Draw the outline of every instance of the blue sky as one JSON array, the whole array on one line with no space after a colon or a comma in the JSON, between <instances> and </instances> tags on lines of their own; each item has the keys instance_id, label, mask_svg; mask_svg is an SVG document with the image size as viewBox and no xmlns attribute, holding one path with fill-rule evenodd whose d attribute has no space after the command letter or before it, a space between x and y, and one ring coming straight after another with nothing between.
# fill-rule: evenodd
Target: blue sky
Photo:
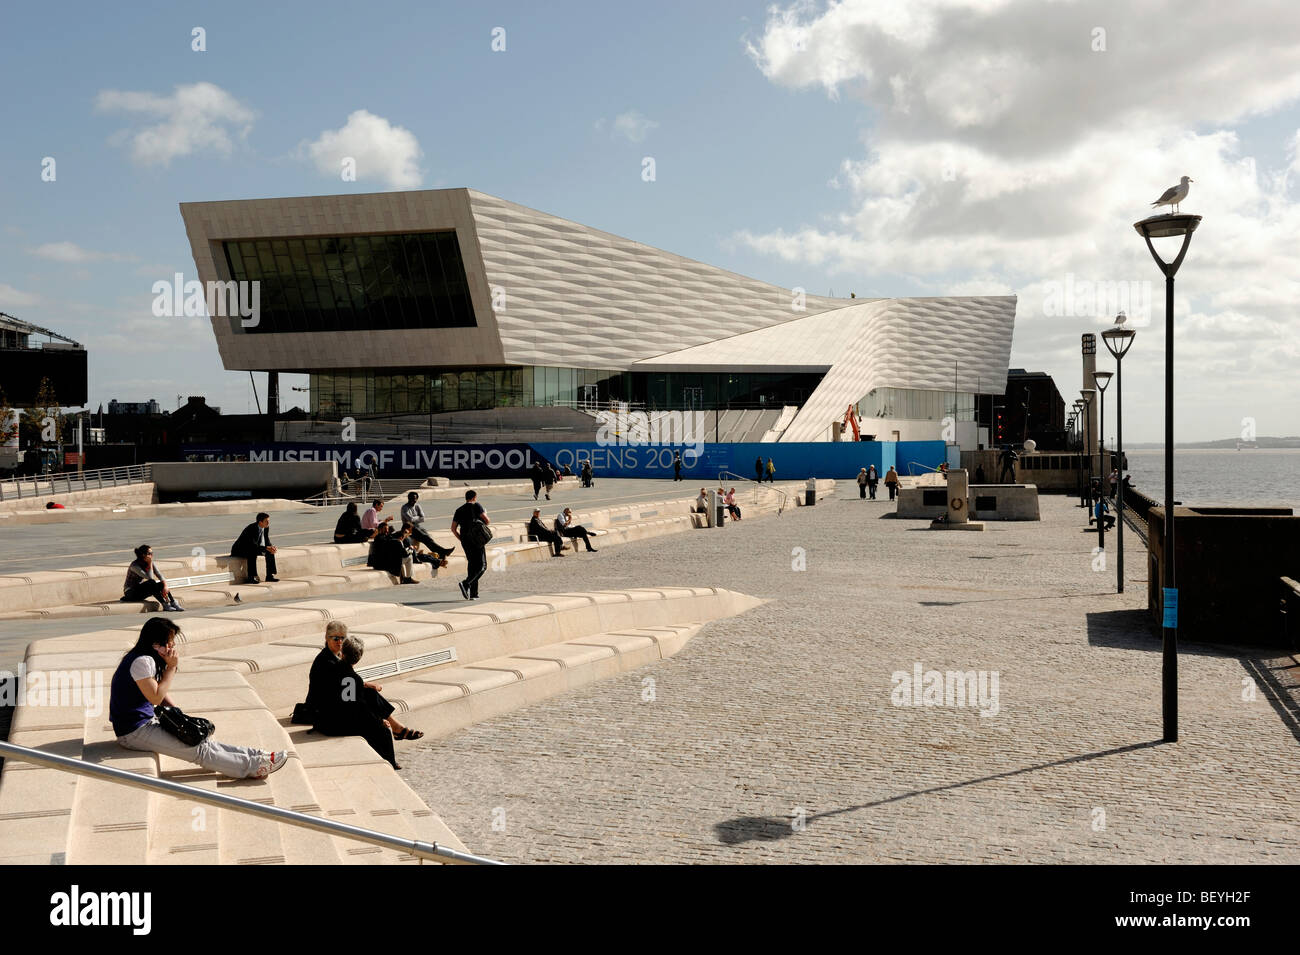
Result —
<instances>
[{"instance_id":1,"label":"blue sky","mask_svg":"<svg viewBox=\"0 0 1300 955\"><path fill-rule=\"evenodd\" d=\"M550 4L64 4L7 8L4 14L5 147L0 153L0 310L71 335L90 347L91 403L203 394L230 412L252 408L247 374L223 371L206 320L153 318L151 283L193 269L177 202L464 185L777 284L842 295L1021 294L1013 363L1054 373L1069 401L1078 385L1078 333L1105 325L1107 315L1048 316L1051 291L1068 281L1151 282L1156 323L1163 319L1158 275L1131 227L1161 190L1189 173L1206 222L1180 278L1179 439L1231 436L1249 415L1263 434L1298 434L1297 401L1282 392L1294 374L1297 212L1298 18L1283 4L1179 4L1181 37L1153 44L1149 27L1174 6L921 0L911 4L852 3L769 8L762 3ZM1127 432L1134 441L1160 437L1160 337L1153 328L1126 366ZM382 128L374 161L351 183L317 166L309 148L362 109ZM641 181L641 157L655 157L657 181ZM57 180L41 181L41 160L55 158ZM191 50L192 28L206 30L206 52ZM493 27L505 28L505 52L491 50Z\"/></svg>"}]
</instances>

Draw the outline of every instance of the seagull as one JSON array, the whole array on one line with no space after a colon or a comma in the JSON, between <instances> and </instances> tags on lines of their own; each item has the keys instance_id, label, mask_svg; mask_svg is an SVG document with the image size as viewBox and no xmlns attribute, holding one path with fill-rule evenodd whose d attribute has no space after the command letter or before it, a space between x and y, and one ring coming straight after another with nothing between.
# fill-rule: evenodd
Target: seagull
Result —
<instances>
[{"instance_id":1,"label":"seagull","mask_svg":"<svg viewBox=\"0 0 1300 955\"><path fill-rule=\"evenodd\" d=\"M1123 324L1127 321L1127 317L1124 311L1119 311L1113 323L1118 326Z\"/></svg>"},{"instance_id":2,"label":"seagull","mask_svg":"<svg viewBox=\"0 0 1300 955\"><path fill-rule=\"evenodd\" d=\"M1189 192L1189 183L1194 182L1188 176L1182 176L1179 184L1171 187L1165 191L1159 199L1151 204L1153 207L1164 205L1173 207L1173 213L1178 214L1178 206L1187 196Z\"/></svg>"}]
</instances>

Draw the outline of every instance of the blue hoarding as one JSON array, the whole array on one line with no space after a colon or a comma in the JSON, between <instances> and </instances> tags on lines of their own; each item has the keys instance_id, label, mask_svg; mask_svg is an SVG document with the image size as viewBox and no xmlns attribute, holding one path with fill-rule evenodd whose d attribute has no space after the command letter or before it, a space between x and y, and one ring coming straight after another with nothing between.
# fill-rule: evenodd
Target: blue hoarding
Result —
<instances>
[{"instance_id":1,"label":"blue hoarding","mask_svg":"<svg viewBox=\"0 0 1300 955\"><path fill-rule=\"evenodd\" d=\"M936 468L947 456L944 441L912 441L906 442L734 443L678 445L609 445L592 442L559 442L476 445L390 445L355 442L331 444L285 443L198 445L184 447L183 454L193 460L234 458L258 461L337 461L342 472L374 466L380 477L422 477L438 475L454 478L499 478L523 475L537 459L577 471L587 459L598 477L672 478L675 453L682 453L683 479L715 481L724 470L745 478L755 477L755 459L772 460L778 480L817 478L852 479L860 469L874 464L881 474L894 465L904 474Z\"/></svg>"}]
</instances>

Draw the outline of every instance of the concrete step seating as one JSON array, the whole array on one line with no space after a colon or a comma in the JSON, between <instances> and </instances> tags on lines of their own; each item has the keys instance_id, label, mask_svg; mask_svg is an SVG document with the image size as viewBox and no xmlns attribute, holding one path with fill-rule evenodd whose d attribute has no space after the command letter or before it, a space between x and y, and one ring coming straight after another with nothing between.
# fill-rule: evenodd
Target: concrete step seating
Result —
<instances>
[{"instance_id":1,"label":"concrete step seating","mask_svg":"<svg viewBox=\"0 0 1300 955\"><path fill-rule=\"evenodd\" d=\"M158 565L184 607L198 609L233 605L238 593L241 602L290 599L394 587L397 579L365 565L369 544L324 544L279 548L276 555L278 583L236 584L246 576L245 561L225 555L208 555L201 560L159 560ZM125 604L118 599L127 564L123 563L0 576L0 619L53 618L141 614L160 610L156 600ZM707 526L704 515L693 514L694 496L576 511L575 518L603 543L617 544ZM548 545L526 541L526 520L493 524L494 538L489 547L489 557L510 563L549 559ZM746 518L776 512L781 503L778 486L795 498L803 493L798 481L777 485L738 489L737 499ZM465 558L459 548L441 572L424 563L414 566L416 580L462 576ZM453 542L450 532L442 528L433 536L445 545ZM834 482L819 482L819 494L828 493ZM555 515L544 512L548 525Z\"/></svg>"},{"instance_id":2,"label":"concrete step seating","mask_svg":"<svg viewBox=\"0 0 1300 955\"><path fill-rule=\"evenodd\" d=\"M403 722L433 737L674 654L709 620L741 613L764 601L716 588L699 587L534 595L440 612L421 611L398 604L322 601L261 610L261 626L244 610L195 620L182 649L182 674L172 695L182 709L214 720L221 740L292 752L288 765L267 781L229 780L175 759L121 749L108 723L106 695L99 713L77 706L18 705L10 736L11 742L222 792L467 851L430 808L358 737L324 737L286 719L294 704L305 697L309 665L321 648L327 619L344 619L368 647L359 672L367 679L379 679ZM418 861L409 855L201 804L8 760L0 777L0 864L398 864ZM105 696L111 674L130 640L122 630L39 641L28 650L27 669L91 669L101 674ZM391 678L377 674L422 657L426 662Z\"/></svg>"},{"instance_id":3,"label":"concrete step seating","mask_svg":"<svg viewBox=\"0 0 1300 955\"><path fill-rule=\"evenodd\" d=\"M153 503L116 502L107 504L70 504L61 509L45 509L42 498L35 509L19 509L18 504L27 505L27 501L0 504L0 527L109 520L122 520L157 517L204 517L228 515L250 515L262 511L269 513L288 510L301 510L306 506L302 502L285 499L243 499L233 500L189 502Z\"/></svg>"}]
</instances>

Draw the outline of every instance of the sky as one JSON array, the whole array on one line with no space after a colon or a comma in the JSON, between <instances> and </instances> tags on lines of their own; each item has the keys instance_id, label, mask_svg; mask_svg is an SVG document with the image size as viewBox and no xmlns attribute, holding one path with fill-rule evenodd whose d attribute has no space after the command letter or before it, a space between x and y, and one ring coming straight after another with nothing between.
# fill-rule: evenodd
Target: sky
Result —
<instances>
[{"instance_id":1,"label":"sky","mask_svg":"<svg viewBox=\"0 0 1300 955\"><path fill-rule=\"evenodd\" d=\"M939 0L775 4L722 0L677 3L318 3L9 3L0 14L0 80L5 91L0 159L0 310L82 341L89 349L90 405L155 398L167 410L195 394L231 413L256 410L248 373L223 370L207 319L153 316L154 281L196 277L178 202L466 186L781 286L840 296L1018 295L1011 366L1053 374L1068 404L1081 386L1080 334L1108 327L1121 307L1139 332L1124 366L1125 439L1155 442L1163 437L1164 280L1132 225L1184 174L1194 180L1182 211L1204 216L1177 279L1175 307L1176 440L1195 441L1239 435L1300 435L1296 306L1300 293L1300 9L1290 2ZM305 376L285 375L284 406L305 401ZM341 181L340 156L357 158L357 180ZM655 159L655 180L641 178L644 157Z\"/></svg>"}]
</instances>

